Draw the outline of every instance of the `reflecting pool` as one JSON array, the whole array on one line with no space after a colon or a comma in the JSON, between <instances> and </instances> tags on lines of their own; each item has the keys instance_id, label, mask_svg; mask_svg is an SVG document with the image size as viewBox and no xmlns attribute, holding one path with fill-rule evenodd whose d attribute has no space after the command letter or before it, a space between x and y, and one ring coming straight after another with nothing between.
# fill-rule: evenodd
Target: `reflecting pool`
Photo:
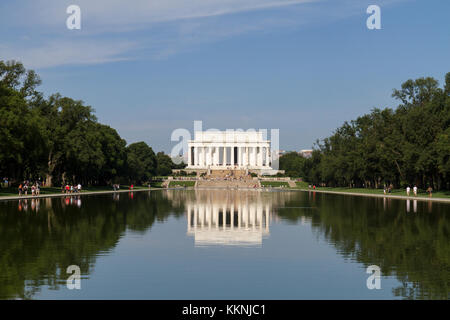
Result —
<instances>
[{"instance_id":1,"label":"reflecting pool","mask_svg":"<svg viewBox=\"0 0 450 320\"><path fill-rule=\"evenodd\" d=\"M0 202L0 299L449 299L450 293L450 205L436 202L360 197L296 191L184 190L158 190L152 191L77 197L51 198ZM80 290L67 288L67 267L77 265L81 271ZM369 289L367 266L380 266L380 289Z\"/></svg>"}]
</instances>

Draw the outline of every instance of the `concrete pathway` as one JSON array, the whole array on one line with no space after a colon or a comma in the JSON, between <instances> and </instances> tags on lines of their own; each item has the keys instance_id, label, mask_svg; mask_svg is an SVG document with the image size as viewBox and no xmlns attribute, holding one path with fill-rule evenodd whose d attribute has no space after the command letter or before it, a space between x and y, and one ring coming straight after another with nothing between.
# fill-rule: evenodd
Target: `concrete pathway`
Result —
<instances>
[{"instance_id":1,"label":"concrete pathway","mask_svg":"<svg viewBox=\"0 0 450 320\"><path fill-rule=\"evenodd\" d=\"M292 190L306 192L313 192L324 193L335 194L355 196L375 197L382 198L387 198L403 200L411 200L426 201L441 202L450 203L450 198L418 197L410 196L390 195L378 194L362 193L352 192L336 191L322 190L296 189L290 189Z\"/></svg>"},{"instance_id":2,"label":"concrete pathway","mask_svg":"<svg viewBox=\"0 0 450 320\"><path fill-rule=\"evenodd\" d=\"M35 199L42 198L57 197L74 196L97 195L105 194L122 193L137 192L157 190L166 190L168 189L156 188L151 188L149 189L137 189L131 190L127 189L115 191L114 190L106 191L96 191L88 192L74 193L68 194L64 193L46 194L42 194L38 196L26 195L28 196L0 196L0 201L14 200L27 199Z\"/></svg>"}]
</instances>

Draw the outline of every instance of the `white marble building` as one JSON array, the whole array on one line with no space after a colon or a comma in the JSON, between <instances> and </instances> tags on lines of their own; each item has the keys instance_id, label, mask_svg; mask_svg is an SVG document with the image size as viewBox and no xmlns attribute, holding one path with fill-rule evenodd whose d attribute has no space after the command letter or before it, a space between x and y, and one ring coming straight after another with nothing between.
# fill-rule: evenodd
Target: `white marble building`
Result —
<instances>
[{"instance_id":1,"label":"white marble building","mask_svg":"<svg viewBox=\"0 0 450 320\"><path fill-rule=\"evenodd\" d=\"M263 138L263 132L225 131L199 131L195 133L194 140L188 140L188 156L187 154L188 165L186 169L235 169L272 170L271 166L272 158L270 141Z\"/></svg>"}]
</instances>

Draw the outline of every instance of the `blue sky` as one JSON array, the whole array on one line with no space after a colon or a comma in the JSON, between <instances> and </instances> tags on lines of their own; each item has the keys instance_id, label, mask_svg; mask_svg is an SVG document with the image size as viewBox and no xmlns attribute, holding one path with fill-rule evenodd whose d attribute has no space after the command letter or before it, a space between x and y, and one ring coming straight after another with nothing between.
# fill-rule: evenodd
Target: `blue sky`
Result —
<instances>
[{"instance_id":1,"label":"blue sky","mask_svg":"<svg viewBox=\"0 0 450 320\"><path fill-rule=\"evenodd\" d=\"M47 95L56 92L80 100L94 107L100 121L115 128L128 142L145 141L156 150L169 152L176 143L170 141L171 132L179 127L193 131L193 120L203 120L203 128L280 129L280 149L297 150L311 147L315 140L329 135L344 122L368 112L374 107L395 107L398 103L391 98L392 90L409 78L433 76L442 84L445 73L450 72L450 1L434 0L308 0L137 0L133 1L105 0L62 0L22 1L3 0L0 4L0 59L16 59L38 72L44 82L40 88ZM80 5L82 17L82 30L66 29L66 8L71 4ZM381 30L368 30L366 26L366 9L371 3L381 6Z\"/></svg>"}]
</instances>

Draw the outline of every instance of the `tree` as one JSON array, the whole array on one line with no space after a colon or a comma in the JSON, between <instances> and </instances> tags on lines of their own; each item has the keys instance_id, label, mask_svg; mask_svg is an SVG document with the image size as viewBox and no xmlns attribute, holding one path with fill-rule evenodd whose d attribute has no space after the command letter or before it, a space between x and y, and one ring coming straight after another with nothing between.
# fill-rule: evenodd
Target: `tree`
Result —
<instances>
[{"instance_id":1,"label":"tree","mask_svg":"<svg viewBox=\"0 0 450 320\"><path fill-rule=\"evenodd\" d=\"M150 147L144 142L138 142L130 145L126 148L127 158L127 169L128 177L131 182L147 182L156 174L157 162L156 156L151 147Z\"/></svg>"}]
</instances>

